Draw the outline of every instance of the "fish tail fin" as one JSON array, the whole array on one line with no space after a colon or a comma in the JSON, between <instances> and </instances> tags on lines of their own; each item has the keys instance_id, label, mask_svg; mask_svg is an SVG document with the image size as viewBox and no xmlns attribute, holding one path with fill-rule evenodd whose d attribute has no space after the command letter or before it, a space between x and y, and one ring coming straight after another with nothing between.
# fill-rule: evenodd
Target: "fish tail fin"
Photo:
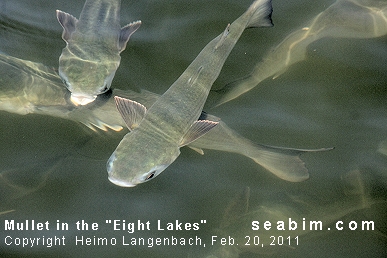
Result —
<instances>
[{"instance_id":1,"label":"fish tail fin","mask_svg":"<svg viewBox=\"0 0 387 258\"><path fill-rule=\"evenodd\" d=\"M260 165L278 177L284 180L292 182L300 182L305 180L309 178L309 174L308 171L300 157L301 154L307 152L311 152L331 150L333 148L313 149L309 150L305 149L297 149L289 148L277 147L262 145L255 145L255 151L251 152L248 156Z\"/></svg>"},{"instance_id":2,"label":"fish tail fin","mask_svg":"<svg viewBox=\"0 0 387 258\"><path fill-rule=\"evenodd\" d=\"M255 27L269 27L273 26L272 19L271 20L272 11L272 7L271 0L257 0L252 3L252 4L247 11L247 13L251 15L251 17L246 27L248 28Z\"/></svg>"}]
</instances>

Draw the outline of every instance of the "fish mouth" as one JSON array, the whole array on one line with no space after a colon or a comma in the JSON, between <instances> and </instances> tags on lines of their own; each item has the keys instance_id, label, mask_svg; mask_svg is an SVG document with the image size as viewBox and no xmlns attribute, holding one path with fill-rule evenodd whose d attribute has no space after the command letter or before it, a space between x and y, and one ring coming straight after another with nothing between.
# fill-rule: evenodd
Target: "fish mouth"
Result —
<instances>
[{"instance_id":1,"label":"fish mouth","mask_svg":"<svg viewBox=\"0 0 387 258\"><path fill-rule=\"evenodd\" d=\"M114 172L113 171L113 163L116 158L115 152L113 152L107 163L107 167L108 177L109 181L116 185L123 187L133 187L137 185L130 182L119 179L113 176Z\"/></svg>"},{"instance_id":2,"label":"fish mouth","mask_svg":"<svg viewBox=\"0 0 387 258\"><path fill-rule=\"evenodd\" d=\"M77 106L82 105L80 106L86 105L94 101L97 97L97 95L87 95L77 94L71 93L71 95L70 99L73 104Z\"/></svg>"},{"instance_id":3,"label":"fish mouth","mask_svg":"<svg viewBox=\"0 0 387 258\"><path fill-rule=\"evenodd\" d=\"M123 187L133 187L137 185L126 181L123 181L110 176L108 178L110 182L111 182L116 185Z\"/></svg>"}]
</instances>

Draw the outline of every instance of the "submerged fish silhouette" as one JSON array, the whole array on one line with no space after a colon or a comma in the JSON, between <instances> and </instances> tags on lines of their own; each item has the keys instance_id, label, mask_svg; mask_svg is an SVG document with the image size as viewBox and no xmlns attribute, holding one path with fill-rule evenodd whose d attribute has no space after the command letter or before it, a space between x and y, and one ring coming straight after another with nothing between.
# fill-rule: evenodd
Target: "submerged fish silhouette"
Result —
<instances>
[{"instance_id":1,"label":"submerged fish silhouette","mask_svg":"<svg viewBox=\"0 0 387 258\"><path fill-rule=\"evenodd\" d=\"M220 226L214 232L217 237L212 249L207 253L205 257L237 258L241 254L247 252L262 254L270 254L281 251L297 248L297 241L303 241L314 232L333 232L335 226L344 226L344 223L332 225L343 217L353 212L363 209L370 208L372 204L385 203L385 199L371 196L370 186L366 184L365 176L362 170L354 170L347 173L342 177L343 195L339 200L324 204L319 204L314 201L307 200L303 197L290 197L291 201L285 204L272 202L267 203L254 208L249 208L250 188L246 187L242 193L234 198L226 208L223 216L220 220ZM233 245L221 245L218 241L222 238L227 238L232 237L235 241ZM273 245L273 239L283 238L283 243ZM367 224L368 230L372 230L372 224ZM268 229L268 222L270 222L270 229ZM266 228L263 227L266 222Z\"/></svg>"},{"instance_id":2,"label":"submerged fish silhouette","mask_svg":"<svg viewBox=\"0 0 387 258\"><path fill-rule=\"evenodd\" d=\"M218 106L232 100L256 87L262 81L270 77L276 78L283 73L292 65L305 59L308 46L313 42L325 37L340 38L373 38L382 36L387 34L387 5L386 1L352 0L337 0L337 1L315 17L309 24L309 25L290 34L277 46L266 54L262 61L258 62L251 73L245 77L230 83L221 88L210 92L213 99L212 105Z\"/></svg>"}]
</instances>

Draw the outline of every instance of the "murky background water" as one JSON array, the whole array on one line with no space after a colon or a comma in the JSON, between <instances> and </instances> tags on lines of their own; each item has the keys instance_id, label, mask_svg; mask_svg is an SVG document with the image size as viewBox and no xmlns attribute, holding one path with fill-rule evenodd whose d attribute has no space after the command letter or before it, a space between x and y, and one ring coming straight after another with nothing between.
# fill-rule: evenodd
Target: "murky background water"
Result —
<instances>
[{"instance_id":1,"label":"murky background water","mask_svg":"<svg viewBox=\"0 0 387 258\"><path fill-rule=\"evenodd\" d=\"M386 82L387 36L370 39L322 39L311 44L308 48L305 60L292 66L278 78L265 80L256 88L235 100L208 111L219 117L237 132L257 143L298 148L336 147L333 151L303 154L302 158L310 171L310 179L300 183L291 183L280 180L244 156L209 150L202 156L184 147L181 156L156 179L133 188L120 188L107 181L106 161L126 132L93 132L76 123L55 118L36 115L20 116L0 111L0 170L2 181L0 188L0 212L11 209L16 211L1 216L1 257L26 255L40 257L46 256L69 257L186 257L189 253L193 257L210 251L210 242L229 202L247 186L251 188L250 211L264 203L291 205L289 196L297 196L306 202L328 205L344 199L341 176L353 170L358 170L372 178L367 184L378 197L386 197L387 156L377 151L382 141L387 140L387 87ZM121 25L141 18L143 24L128 43L112 86L121 89L145 89L161 94L170 86L209 41L222 32L227 24L242 14L252 1L219 0L213 1L128 1L122 0ZM65 44L61 37L62 30L55 16L55 10L59 9L78 17L84 1L20 0L16 1L0 0L0 50L12 56L56 67L60 53ZM225 84L249 73L262 56L295 29L308 25L308 21L332 4L333 0L309 1L304 0L288 1L273 1L273 28L247 30L236 45L214 87L220 88ZM357 211L346 216L341 220L350 221L374 220L376 231L327 231L302 238L295 249L283 247L274 256L298 257L357 256L386 257L386 203L377 203L369 209ZM120 244L123 237L201 237L207 248L184 246L124 246ZM7 246L3 240L9 235L13 238L65 236L66 246L24 248L14 244ZM4 231L4 219L20 221L50 222L50 231ZM125 231L115 231L105 220L150 221L151 229L130 234ZM196 223L205 220L198 231L179 231L157 230L157 219L166 229L166 223L174 221ZM75 238L87 238L102 237L118 239L116 246L75 246ZM82 220L89 223L89 231L76 230L75 223ZM69 231L56 231L56 220L69 224ZM244 234L251 236L260 235L261 231L250 231ZM257 257L255 253L243 253L239 257ZM92 223L99 223L99 229L94 231L90 229ZM278 236L282 233L274 230L273 234Z\"/></svg>"}]
</instances>

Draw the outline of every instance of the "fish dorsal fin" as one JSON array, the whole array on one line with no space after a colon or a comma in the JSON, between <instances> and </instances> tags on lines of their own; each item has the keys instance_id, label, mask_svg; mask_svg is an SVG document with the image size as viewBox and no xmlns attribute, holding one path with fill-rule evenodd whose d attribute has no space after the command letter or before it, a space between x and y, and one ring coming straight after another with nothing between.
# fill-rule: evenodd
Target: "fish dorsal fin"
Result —
<instances>
[{"instance_id":1,"label":"fish dorsal fin","mask_svg":"<svg viewBox=\"0 0 387 258\"><path fill-rule=\"evenodd\" d=\"M67 41L71 38L71 34L75 31L77 22L78 22L78 19L73 16L72 15L59 10L56 10L56 15L59 22L63 28L63 30L62 37L64 41L69 42Z\"/></svg>"},{"instance_id":2,"label":"fish dorsal fin","mask_svg":"<svg viewBox=\"0 0 387 258\"><path fill-rule=\"evenodd\" d=\"M215 47L215 49L217 49L223 44L229 33L230 24L228 24L226 28L220 38Z\"/></svg>"},{"instance_id":3,"label":"fish dorsal fin","mask_svg":"<svg viewBox=\"0 0 387 258\"><path fill-rule=\"evenodd\" d=\"M245 187L245 188L242 193L241 193L231 200L224 213L220 226L220 228L224 228L238 220L239 218L248 212L249 201L250 195L250 189L249 187Z\"/></svg>"},{"instance_id":4,"label":"fish dorsal fin","mask_svg":"<svg viewBox=\"0 0 387 258\"><path fill-rule=\"evenodd\" d=\"M125 50L127 43L129 40L131 35L140 27L141 23L141 21L135 21L123 27L120 32L118 47L119 47L119 51L121 52L124 50Z\"/></svg>"},{"instance_id":5,"label":"fish dorsal fin","mask_svg":"<svg viewBox=\"0 0 387 258\"><path fill-rule=\"evenodd\" d=\"M211 121L207 120L198 120L193 123L187 132L182 139L180 145L180 147L184 146L194 141L202 136L218 124L218 122Z\"/></svg>"},{"instance_id":6,"label":"fish dorsal fin","mask_svg":"<svg viewBox=\"0 0 387 258\"><path fill-rule=\"evenodd\" d=\"M139 103L134 101L116 96L114 97L116 105L116 106L128 128L131 131L137 127L145 116L147 110L146 107Z\"/></svg>"}]
</instances>

